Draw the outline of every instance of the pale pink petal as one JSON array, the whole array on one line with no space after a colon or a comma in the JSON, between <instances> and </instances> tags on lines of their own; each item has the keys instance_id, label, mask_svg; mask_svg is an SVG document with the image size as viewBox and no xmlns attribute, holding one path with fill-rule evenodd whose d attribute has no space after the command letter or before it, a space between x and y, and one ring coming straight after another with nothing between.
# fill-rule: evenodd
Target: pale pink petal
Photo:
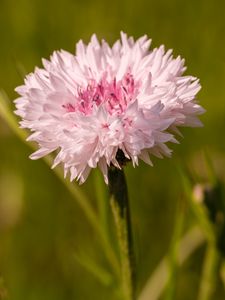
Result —
<instances>
[{"instance_id":1,"label":"pale pink petal","mask_svg":"<svg viewBox=\"0 0 225 300\"><path fill-rule=\"evenodd\" d=\"M43 68L35 68L34 72L27 75L23 85L15 88L20 97L15 100L16 109L15 113L21 117L20 126L31 130L31 134L28 140L37 142L40 149L31 155L31 159L38 159L52 152L57 152L53 165L63 164L65 177L70 172L70 180L76 179L82 184L87 178L92 168L99 167L104 177L105 182L108 183L108 168L111 164L120 169L122 165L117 156L119 150L123 152L125 159L131 160L134 166L138 165L140 159L152 166L151 155L161 158L165 156L171 156L172 151L167 146L168 142L177 143L176 139L172 133L180 135L178 127L185 126L195 127L203 125L197 117L205 111L198 103L196 96L201 87L197 78L183 74L186 69L184 61L180 56L173 58L171 50L166 51L164 45L149 51L150 41L146 35L136 41L121 31L121 41L117 40L111 48L104 40L100 43L95 34L91 37L91 41L86 45L81 41L77 42L75 55L63 50L54 52L49 60L43 59Z\"/></svg>"}]
</instances>

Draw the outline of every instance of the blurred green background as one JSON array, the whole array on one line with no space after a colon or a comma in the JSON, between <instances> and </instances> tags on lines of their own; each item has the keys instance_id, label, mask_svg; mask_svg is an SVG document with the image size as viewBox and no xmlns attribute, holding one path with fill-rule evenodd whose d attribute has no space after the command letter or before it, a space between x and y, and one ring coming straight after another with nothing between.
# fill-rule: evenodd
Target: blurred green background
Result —
<instances>
[{"instance_id":1,"label":"blurred green background","mask_svg":"<svg viewBox=\"0 0 225 300\"><path fill-rule=\"evenodd\" d=\"M181 164L187 171L193 184L209 182L204 161L204 150L208 153L217 177L223 183L225 179L225 141L224 137L225 123L225 1L195 0L184 1L174 0L141 0L137 1L71 0L38 0L0 0L0 86L7 94L11 101L16 98L15 87L22 84L21 73L32 72L36 65L41 66L41 57L48 58L53 51L60 48L73 52L77 41L81 38L87 42L93 32L112 44L118 38L121 29L136 38L145 34L152 38L154 47L164 44L167 48L173 48L175 56L179 54L186 59L187 73L200 78L202 89L199 96L202 105L208 112L200 118L204 124L204 128L182 130L185 138L180 138L181 145L172 145L174 152L172 159L154 159L154 168L142 164L137 168L127 167L126 172L131 202L131 207L137 263L137 286L140 291L157 265L166 254L171 245L179 200L185 198L181 180L177 167ZM116 281L103 284L79 263L75 253L89 256L85 263L90 265L89 260L101 265L110 272L110 267L107 262L97 234L87 220L81 209L63 184L43 161L32 161L27 158L32 151L29 145L23 142L16 136L3 119L0 118L0 299L25 300L66 300L71 299L84 300L117 299L114 291L118 288ZM192 300L197 299L202 277L206 244L202 244L176 273L176 283L171 300ZM105 200L107 208L107 191L97 171L93 171L87 182L79 188L85 193L97 213L100 194L106 194ZM218 275L212 300L225 300L224 284ZM184 231L197 221L190 213L184 213ZM167 292L161 298L169 297ZM110 229L113 224L109 221Z\"/></svg>"}]
</instances>

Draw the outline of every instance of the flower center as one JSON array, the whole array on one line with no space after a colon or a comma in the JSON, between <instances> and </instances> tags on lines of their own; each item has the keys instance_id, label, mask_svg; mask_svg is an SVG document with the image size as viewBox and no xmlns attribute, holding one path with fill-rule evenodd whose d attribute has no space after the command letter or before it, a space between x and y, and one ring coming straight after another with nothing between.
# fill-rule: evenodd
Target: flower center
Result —
<instances>
[{"instance_id":1,"label":"flower center","mask_svg":"<svg viewBox=\"0 0 225 300\"><path fill-rule=\"evenodd\" d=\"M90 81L87 87L83 88L79 87L77 93L76 99L74 103L67 103L62 106L68 112L80 111L86 115L90 115L92 112L94 106L98 106L103 105L110 114L122 114L126 110L127 106L130 102L136 98L138 91L139 84L134 81L133 75L128 71L121 80L117 81L115 77L111 82L107 80L106 76L103 77L100 82L96 82L94 79Z\"/></svg>"}]
</instances>

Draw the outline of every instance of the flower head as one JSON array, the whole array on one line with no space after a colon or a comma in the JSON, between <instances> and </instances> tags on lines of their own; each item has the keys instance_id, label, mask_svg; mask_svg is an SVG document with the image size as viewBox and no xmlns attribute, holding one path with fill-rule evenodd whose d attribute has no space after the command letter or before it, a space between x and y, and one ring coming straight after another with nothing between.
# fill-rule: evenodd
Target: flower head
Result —
<instances>
[{"instance_id":1,"label":"flower head","mask_svg":"<svg viewBox=\"0 0 225 300\"><path fill-rule=\"evenodd\" d=\"M27 140L38 142L39 150L31 155L31 159L38 159L52 152L57 152L53 167L60 163L64 165L65 175L70 172L71 180L78 179L81 183L85 181L91 169L98 166L101 170L107 183L108 166L113 165L120 169L121 165L118 153L122 154L125 158L132 161L135 167L140 159L151 165L150 154L160 157L170 156L171 151L165 143L177 141L172 133L178 131L177 126L201 126L198 115L204 112L203 108L198 104L195 97L200 89L199 81L193 76L183 76L185 69L184 60L179 57L173 59L172 50L165 51L164 45L149 51L150 41L146 35L135 41L132 37L128 38L126 34L121 33L121 41L117 41L111 48L104 40L100 43L94 34L89 44L85 45L82 41L77 42L75 55L62 50L54 52L49 61L43 59L44 68L36 68L34 72L26 76L24 85L15 89L22 96L15 100L17 110L16 114L22 118L21 127L30 129L32 133Z\"/></svg>"}]
</instances>

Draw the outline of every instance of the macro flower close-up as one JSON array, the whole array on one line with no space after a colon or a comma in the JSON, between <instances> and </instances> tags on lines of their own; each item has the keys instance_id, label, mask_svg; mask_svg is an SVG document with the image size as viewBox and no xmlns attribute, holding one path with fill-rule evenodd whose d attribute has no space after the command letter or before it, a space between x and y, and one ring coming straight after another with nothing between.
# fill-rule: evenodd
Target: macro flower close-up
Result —
<instances>
[{"instance_id":1,"label":"macro flower close-up","mask_svg":"<svg viewBox=\"0 0 225 300\"><path fill-rule=\"evenodd\" d=\"M26 76L24 85L17 87L16 91L21 97L15 100L16 106L16 114L22 118L20 124L22 128L28 128L32 133L27 140L38 142L39 149L31 155L31 159L38 159L52 152L56 152L53 166L63 163L65 174L70 173L71 180L77 179L82 183L86 180L92 168L99 167L108 183L108 167L112 165L118 168L122 167L118 154L118 150L128 160L132 160L133 166L137 165L140 159L151 165L151 154L158 157L171 156L171 151L166 143L171 142L176 143L175 134L180 133L178 127L187 126L194 127L202 125L197 117L205 111L198 103L196 96L201 87L197 78L184 74L186 68L183 59L179 56L174 58L171 50L165 50L163 45L158 48L150 49L151 40L144 36L135 41L132 37L127 37L126 33L121 33L121 40L116 41L111 48L105 40L99 42L95 34L86 46L82 41L77 42L75 55L63 50L54 52L49 60L43 59L43 68L36 68L34 72Z\"/></svg>"},{"instance_id":2,"label":"macro flower close-up","mask_svg":"<svg viewBox=\"0 0 225 300\"><path fill-rule=\"evenodd\" d=\"M71 0L20 1L0 0L0 26L1 36L0 61L0 300L211 300L225 300L225 141L222 137L225 129L225 64L224 50L225 46L225 2L219 4L214 1L144 0L137 1Z\"/></svg>"}]
</instances>

